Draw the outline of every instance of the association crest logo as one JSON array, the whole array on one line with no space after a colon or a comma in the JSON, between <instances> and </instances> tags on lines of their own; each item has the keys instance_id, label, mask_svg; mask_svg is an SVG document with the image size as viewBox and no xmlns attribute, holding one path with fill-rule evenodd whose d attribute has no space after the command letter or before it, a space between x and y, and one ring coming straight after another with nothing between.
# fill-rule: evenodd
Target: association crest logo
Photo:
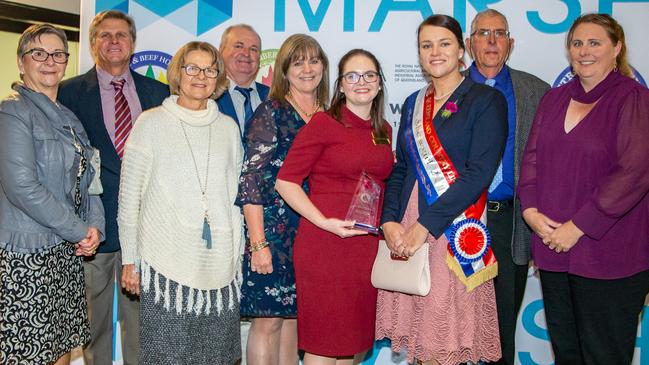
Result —
<instances>
[{"instance_id":1,"label":"association crest logo","mask_svg":"<svg viewBox=\"0 0 649 365\"><path fill-rule=\"evenodd\" d=\"M260 55L260 67L259 71L257 75L257 81L265 85L270 87L272 83L273 73L273 69L277 55L279 49L272 48L274 49L267 49L262 51Z\"/></svg>"},{"instance_id":2,"label":"association crest logo","mask_svg":"<svg viewBox=\"0 0 649 365\"><path fill-rule=\"evenodd\" d=\"M574 76L570 65L563 70L555 80L552 87L558 87L563 85L570 81ZM635 68L631 67L635 80L645 87L647 87L646 82L642 76Z\"/></svg>"},{"instance_id":3,"label":"association crest logo","mask_svg":"<svg viewBox=\"0 0 649 365\"><path fill-rule=\"evenodd\" d=\"M152 50L146 50L134 54L131 59L130 68L135 71L143 75L157 80L166 84L167 84L166 71L171 60L172 56L164 52Z\"/></svg>"}]
</instances>

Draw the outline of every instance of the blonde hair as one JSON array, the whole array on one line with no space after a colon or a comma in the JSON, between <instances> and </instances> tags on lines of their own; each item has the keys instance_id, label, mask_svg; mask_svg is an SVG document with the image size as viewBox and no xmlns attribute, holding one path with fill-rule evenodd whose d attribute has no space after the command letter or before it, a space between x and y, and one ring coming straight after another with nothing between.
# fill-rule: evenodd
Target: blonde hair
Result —
<instances>
[{"instance_id":1,"label":"blonde hair","mask_svg":"<svg viewBox=\"0 0 649 365\"><path fill-rule=\"evenodd\" d=\"M182 75L182 68L185 64L187 55L193 51L202 51L211 55L212 59L212 65L216 66L218 74L214 91L211 98L215 99L222 95L224 91L228 88L228 82L224 68L223 60L218 50L210 43L197 41L193 41L186 44L179 49L173 57L167 69L167 78L171 94L176 95L180 95L180 82Z\"/></svg>"},{"instance_id":2,"label":"blonde hair","mask_svg":"<svg viewBox=\"0 0 649 365\"><path fill-rule=\"evenodd\" d=\"M291 64L296 61L301 60L306 60L307 57L313 57L317 58L322 62L323 68L323 73L321 81L316 90L316 97L321 105L327 105L329 101L329 67L328 58L317 41L313 37L303 34L294 34L287 38L281 46L276 58L273 71L273 78L269 98L278 100L286 104L286 96L290 89L289 82L286 75Z\"/></svg>"},{"instance_id":3,"label":"blonde hair","mask_svg":"<svg viewBox=\"0 0 649 365\"><path fill-rule=\"evenodd\" d=\"M616 58L616 66L623 75L633 78L633 73L631 68L628 63L627 54L627 50L624 31L622 27L614 18L607 14L602 14L592 13L579 16L573 23L568 32L566 38L566 48L570 49L571 43L573 39L574 32L579 25L586 23L591 23L601 26L606 32L614 47L619 43L621 46L620 51Z\"/></svg>"}]
</instances>

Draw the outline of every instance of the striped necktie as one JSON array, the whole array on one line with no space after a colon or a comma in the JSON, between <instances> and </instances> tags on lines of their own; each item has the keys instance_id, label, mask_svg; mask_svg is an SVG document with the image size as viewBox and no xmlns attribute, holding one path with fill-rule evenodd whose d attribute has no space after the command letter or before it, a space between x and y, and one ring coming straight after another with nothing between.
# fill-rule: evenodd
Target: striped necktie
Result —
<instances>
[{"instance_id":1,"label":"striped necktie","mask_svg":"<svg viewBox=\"0 0 649 365\"><path fill-rule=\"evenodd\" d=\"M125 83L124 79L110 81L115 90L115 140L114 142L115 148L120 159L123 158L125 144L132 128L132 118L130 108L123 92L123 87Z\"/></svg>"}]
</instances>

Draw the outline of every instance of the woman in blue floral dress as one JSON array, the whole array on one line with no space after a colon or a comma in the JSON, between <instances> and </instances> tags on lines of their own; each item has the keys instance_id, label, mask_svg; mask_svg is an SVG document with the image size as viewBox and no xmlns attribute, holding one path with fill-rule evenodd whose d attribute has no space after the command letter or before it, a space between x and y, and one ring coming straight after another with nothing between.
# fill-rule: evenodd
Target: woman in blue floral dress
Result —
<instances>
[{"instance_id":1,"label":"woman in blue floral dress","mask_svg":"<svg viewBox=\"0 0 649 365\"><path fill-rule=\"evenodd\" d=\"M297 133L328 100L328 61L321 47L312 37L300 33L287 38L281 47L276 58L269 100L259 106L245 128L244 143L246 154L239 186L238 202L243 208L249 242L246 246L243 263L243 277L241 307L241 316L251 318L252 325L249 333L246 352L247 362L251 364L298 364L296 319L297 314L295 278L292 259L293 245L299 219L298 215L284 202L274 188L277 174Z\"/></svg>"}]
</instances>

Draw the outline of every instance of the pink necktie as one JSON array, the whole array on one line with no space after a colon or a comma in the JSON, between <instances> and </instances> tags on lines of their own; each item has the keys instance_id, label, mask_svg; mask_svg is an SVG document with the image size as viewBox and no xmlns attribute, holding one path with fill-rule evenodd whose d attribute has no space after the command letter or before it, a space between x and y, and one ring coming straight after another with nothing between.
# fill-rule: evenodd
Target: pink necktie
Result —
<instances>
[{"instance_id":1,"label":"pink necktie","mask_svg":"<svg viewBox=\"0 0 649 365\"><path fill-rule=\"evenodd\" d=\"M123 92L123 88L125 81L124 79L110 81L115 90L115 140L114 144L118 155L122 160L124 151L125 143L132 128L132 120L130 108Z\"/></svg>"}]
</instances>

